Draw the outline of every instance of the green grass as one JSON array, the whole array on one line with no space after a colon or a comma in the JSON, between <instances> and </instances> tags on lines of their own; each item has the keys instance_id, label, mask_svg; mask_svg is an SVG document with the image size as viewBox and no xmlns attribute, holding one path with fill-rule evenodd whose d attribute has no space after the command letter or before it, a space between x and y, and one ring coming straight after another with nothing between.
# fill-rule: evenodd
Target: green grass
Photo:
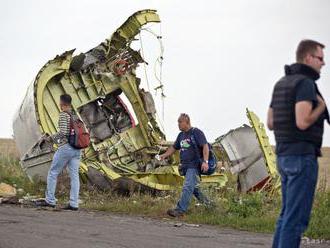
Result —
<instances>
[{"instance_id":1,"label":"green grass","mask_svg":"<svg viewBox=\"0 0 330 248\"><path fill-rule=\"evenodd\" d=\"M153 196L149 194L134 194L128 197L126 196L120 196L114 193L109 193L103 192L94 191L90 192L83 192L81 197L84 202L82 206L86 208L91 209L102 211L108 211L116 213L122 213L134 215L140 215L152 217L160 217L164 216L164 210L171 207L174 203L174 198L175 192L169 195L159 196Z\"/></svg>"},{"instance_id":2,"label":"green grass","mask_svg":"<svg viewBox=\"0 0 330 248\"><path fill-rule=\"evenodd\" d=\"M198 224L208 224L212 225L256 232L272 233L274 231L275 223L279 213L281 205L280 197L270 197L263 193L243 194L239 194L235 189L235 179L231 178L230 182L226 187L219 190L206 190L211 199L215 202L216 208L208 209L202 206L197 206L195 200L192 201L190 208L187 214L181 221ZM155 218L168 218L166 214L166 210L174 207L179 196L180 192L167 192L157 196L146 194L134 194L126 197L118 195L112 192L101 192L97 190L88 190L82 185L81 198L83 201L82 208L94 210L125 214L144 216ZM326 239L330 239L330 194L322 186L316 195L310 225L305 235L311 238ZM0 182L5 182L20 188L24 189L24 194L28 193L34 195L43 196L45 185L40 183L34 184L27 178L21 169L18 161L9 157L0 156ZM68 199L68 184L66 181L64 189L57 194L61 203Z\"/></svg>"},{"instance_id":3,"label":"green grass","mask_svg":"<svg viewBox=\"0 0 330 248\"><path fill-rule=\"evenodd\" d=\"M246 230L258 232L273 232L275 222L279 209L279 203L277 199L271 200L264 194L260 193L248 194L239 195L237 192L233 192L224 196L213 194L212 199L214 199L217 207L211 210L200 208L199 209L193 208L190 215L187 216L187 221L205 224L210 224L225 227L229 227L242 230Z\"/></svg>"},{"instance_id":4,"label":"green grass","mask_svg":"<svg viewBox=\"0 0 330 248\"><path fill-rule=\"evenodd\" d=\"M224 189L222 192L208 192L212 200L216 203L216 207L209 209L202 206L197 206L195 200L192 201L191 206L186 216L181 220L189 223L202 224L206 224L255 232L273 233L277 217L280 211L281 204L280 197L271 198L263 193L244 194L240 194L229 189L226 193ZM147 194L134 194L128 197L123 197L110 193L93 191L88 193L82 194L84 201L83 207L96 210L117 213L146 216L151 217L162 218L166 217L166 210L175 206L177 200L179 196L178 192L172 192L162 196L154 197ZM316 196L310 224L308 229L305 235L311 238L324 239L330 239L330 192L319 191Z\"/></svg>"},{"instance_id":5,"label":"green grass","mask_svg":"<svg viewBox=\"0 0 330 248\"><path fill-rule=\"evenodd\" d=\"M39 182L37 183L32 183L23 171L20 165L18 160L11 157L0 154L0 182L3 182L11 185L16 187L18 189L23 189L23 191L18 193L21 194L26 194L28 193L33 195L37 195L41 194L44 190L44 183Z\"/></svg>"},{"instance_id":6,"label":"green grass","mask_svg":"<svg viewBox=\"0 0 330 248\"><path fill-rule=\"evenodd\" d=\"M309 227L306 233L306 236L319 238L330 239L330 192L329 192L322 191L317 193L312 212L312 216Z\"/></svg>"}]
</instances>

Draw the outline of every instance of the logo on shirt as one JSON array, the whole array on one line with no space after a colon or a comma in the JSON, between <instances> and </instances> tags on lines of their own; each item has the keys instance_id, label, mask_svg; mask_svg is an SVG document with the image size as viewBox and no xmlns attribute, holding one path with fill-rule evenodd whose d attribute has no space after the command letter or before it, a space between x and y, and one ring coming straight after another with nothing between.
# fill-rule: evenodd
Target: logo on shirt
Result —
<instances>
[{"instance_id":1,"label":"logo on shirt","mask_svg":"<svg viewBox=\"0 0 330 248\"><path fill-rule=\"evenodd\" d=\"M181 151L184 151L190 148L191 144L190 146L190 141L191 141L188 137L187 139L183 139L180 143Z\"/></svg>"}]
</instances>

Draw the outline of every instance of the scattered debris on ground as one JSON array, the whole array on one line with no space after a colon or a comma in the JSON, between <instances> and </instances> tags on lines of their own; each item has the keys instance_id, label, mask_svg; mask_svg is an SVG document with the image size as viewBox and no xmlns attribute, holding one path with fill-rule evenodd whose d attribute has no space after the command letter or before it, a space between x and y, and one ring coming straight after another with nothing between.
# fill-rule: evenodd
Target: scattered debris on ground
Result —
<instances>
[{"instance_id":1,"label":"scattered debris on ground","mask_svg":"<svg viewBox=\"0 0 330 248\"><path fill-rule=\"evenodd\" d=\"M175 227L190 227L197 228L202 226L198 224L192 224L177 222L179 223L175 223L174 226Z\"/></svg>"},{"instance_id":2,"label":"scattered debris on ground","mask_svg":"<svg viewBox=\"0 0 330 248\"><path fill-rule=\"evenodd\" d=\"M0 197L11 197L16 196L17 192L16 188L8 184L4 183L0 183Z\"/></svg>"}]
</instances>

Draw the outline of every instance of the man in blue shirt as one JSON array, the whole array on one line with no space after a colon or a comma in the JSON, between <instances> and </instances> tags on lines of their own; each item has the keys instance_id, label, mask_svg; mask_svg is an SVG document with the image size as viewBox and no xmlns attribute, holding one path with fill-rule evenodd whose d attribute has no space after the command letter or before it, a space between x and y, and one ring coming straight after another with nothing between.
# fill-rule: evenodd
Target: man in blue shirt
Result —
<instances>
[{"instance_id":1,"label":"man in blue shirt","mask_svg":"<svg viewBox=\"0 0 330 248\"><path fill-rule=\"evenodd\" d=\"M300 246L301 237L308 225L310 217L318 175L318 166L317 157L321 155L321 150L324 126L324 120L329 121L329 113L323 98L317 86L316 81L320 76L321 68L325 65L323 51L324 45L318 42L311 40L302 40L298 46L296 53L296 63L289 66L285 66L285 76L280 79L275 85L269 110L267 124L270 130L274 130L276 144L277 164L279 173L281 177L282 199L282 209L276 225L276 229L273 242L273 248L296 248Z\"/></svg>"},{"instance_id":2,"label":"man in blue shirt","mask_svg":"<svg viewBox=\"0 0 330 248\"><path fill-rule=\"evenodd\" d=\"M182 191L181 197L175 209L171 209L167 211L167 214L173 217L180 217L187 211L192 195L193 195L202 203L207 205L211 202L201 193L199 186L200 175L201 171L207 172L208 166L209 149L207 141L203 132L197 128L193 128L191 125L189 116L186 114L180 114L178 121L178 125L181 132L179 134L173 146L169 147L167 151L159 157L163 160L173 154L176 150L180 150L180 162L181 164L179 168L180 174L185 176L185 179ZM200 157L204 158L202 164L200 164Z\"/></svg>"}]
</instances>

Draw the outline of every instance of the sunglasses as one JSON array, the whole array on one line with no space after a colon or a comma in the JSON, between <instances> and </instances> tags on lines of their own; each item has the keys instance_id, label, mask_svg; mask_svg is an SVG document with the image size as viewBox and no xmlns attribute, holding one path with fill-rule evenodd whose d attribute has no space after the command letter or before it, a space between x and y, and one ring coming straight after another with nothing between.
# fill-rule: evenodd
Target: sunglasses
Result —
<instances>
[{"instance_id":1,"label":"sunglasses","mask_svg":"<svg viewBox=\"0 0 330 248\"><path fill-rule=\"evenodd\" d=\"M324 58L320 56L312 55L312 57L317 58L320 62L324 62Z\"/></svg>"}]
</instances>

